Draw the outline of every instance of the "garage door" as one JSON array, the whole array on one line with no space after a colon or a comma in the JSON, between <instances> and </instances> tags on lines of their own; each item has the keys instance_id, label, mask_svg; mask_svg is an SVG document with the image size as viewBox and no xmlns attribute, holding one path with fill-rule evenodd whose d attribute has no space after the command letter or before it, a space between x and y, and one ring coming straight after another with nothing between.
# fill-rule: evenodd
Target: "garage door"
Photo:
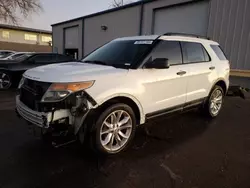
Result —
<instances>
[{"instance_id":1,"label":"garage door","mask_svg":"<svg viewBox=\"0 0 250 188\"><path fill-rule=\"evenodd\" d=\"M78 26L76 27L66 28L65 31L65 49L78 49L79 45L78 44L79 40L78 31Z\"/></svg>"},{"instance_id":2,"label":"garage door","mask_svg":"<svg viewBox=\"0 0 250 188\"><path fill-rule=\"evenodd\" d=\"M193 3L169 8L159 9L154 11L154 21L153 32L156 34L162 34L168 32L182 32L191 34L195 34L205 36L207 35L208 20L209 12L209 6L208 2L199 2L197 3Z\"/></svg>"}]
</instances>

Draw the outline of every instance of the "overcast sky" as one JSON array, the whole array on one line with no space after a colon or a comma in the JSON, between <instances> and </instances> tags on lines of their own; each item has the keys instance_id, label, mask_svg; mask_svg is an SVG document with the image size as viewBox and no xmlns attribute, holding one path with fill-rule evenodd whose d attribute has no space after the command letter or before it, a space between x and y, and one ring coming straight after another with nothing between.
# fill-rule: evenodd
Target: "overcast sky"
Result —
<instances>
[{"instance_id":1,"label":"overcast sky","mask_svg":"<svg viewBox=\"0 0 250 188\"><path fill-rule=\"evenodd\" d=\"M40 0L42 4L44 11L40 13L39 14L39 15L34 14L27 19L29 20L26 20L20 23L20 25L33 28L51 30L51 26L50 25L55 23L82 16L97 12L111 8L112 0ZM137 0L127 0L127 2L132 2Z\"/></svg>"}]
</instances>

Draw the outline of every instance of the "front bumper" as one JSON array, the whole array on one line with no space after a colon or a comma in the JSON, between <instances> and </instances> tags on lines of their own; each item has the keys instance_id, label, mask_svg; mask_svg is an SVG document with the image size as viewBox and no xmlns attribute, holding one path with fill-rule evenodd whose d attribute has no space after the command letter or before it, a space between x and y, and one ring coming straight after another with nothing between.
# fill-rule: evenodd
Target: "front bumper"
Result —
<instances>
[{"instance_id":1,"label":"front bumper","mask_svg":"<svg viewBox=\"0 0 250 188\"><path fill-rule=\"evenodd\" d=\"M35 111L29 108L24 104L20 101L20 99L19 95L17 96L16 97L16 110L19 115L30 123L38 126L41 128L49 128L51 123L52 125L53 123L54 122L64 118L68 118L69 120L69 124L72 124L72 116L69 110L65 109L57 110L53 112L44 113Z\"/></svg>"}]
</instances>

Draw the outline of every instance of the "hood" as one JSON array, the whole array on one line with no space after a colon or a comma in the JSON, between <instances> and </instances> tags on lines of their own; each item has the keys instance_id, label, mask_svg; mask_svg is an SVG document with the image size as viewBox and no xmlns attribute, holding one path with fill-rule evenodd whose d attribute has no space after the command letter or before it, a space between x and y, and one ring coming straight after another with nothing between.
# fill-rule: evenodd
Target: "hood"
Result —
<instances>
[{"instance_id":1,"label":"hood","mask_svg":"<svg viewBox=\"0 0 250 188\"><path fill-rule=\"evenodd\" d=\"M79 62L72 62L68 63L64 63L42 66L27 70L24 74L24 77L39 81L46 82L60 83L65 82L77 82L93 80L102 79L100 78L104 76L106 77L110 75L114 76L115 75L117 76L126 74L129 70L123 69L115 68L111 66L100 65L83 63Z\"/></svg>"}]
</instances>

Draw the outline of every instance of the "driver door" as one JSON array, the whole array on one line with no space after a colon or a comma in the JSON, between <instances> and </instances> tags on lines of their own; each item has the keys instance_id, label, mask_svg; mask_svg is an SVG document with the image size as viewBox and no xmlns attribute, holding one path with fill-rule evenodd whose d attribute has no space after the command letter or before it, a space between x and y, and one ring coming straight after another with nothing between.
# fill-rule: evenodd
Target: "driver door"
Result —
<instances>
[{"instance_id":1,"label":"driver door","mask_svg":"<svg viewBox=\"0 0 250 188\"><path fill-rule=\"evenodd\" d=\"M157 116L157 114L163 114L180 110L182 110L184 105L186 101L186 96L188 69L188 65L184 65L182 61L182 56L180 42L176 41L172 41L162 40L154 50L149 56L148 59L152 59L152 61L157 58L167 58L169 63L170 67L165 69L154 69L142 68L142 74L145 79L143 79L143 83L145 91L145 97L143 97L143 104L145 104L145 113L149 116Z\"/></svg>"}]
</instances>

